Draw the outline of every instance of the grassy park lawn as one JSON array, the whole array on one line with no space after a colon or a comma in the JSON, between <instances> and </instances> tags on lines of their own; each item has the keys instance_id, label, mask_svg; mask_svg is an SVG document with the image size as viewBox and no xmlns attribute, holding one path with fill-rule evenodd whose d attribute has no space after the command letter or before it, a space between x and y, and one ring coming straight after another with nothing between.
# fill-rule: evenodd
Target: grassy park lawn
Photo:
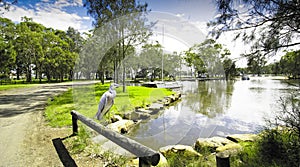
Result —
<instances>
[{"instance_id":1,"label":"grassy park lawn","mask_svg":"<svg viewBox=\"0 0 300 167\"><path fill-rule=\"evenodd\" d=\"M0 91L10 90L11 89L24 88L36 86L41 84L52 83L59 83L59 81L53 80L52 79L49 83L46 79L41 80L41 82L40 83L39 79L32 79L32 81L30 83L25 81L26 80L14 80L4 81L0 80ZM63 82L72 82L67 80L66 80Z\"/></svg>"},{"instance_id":2,"label":"grassy park lawn","mask_svg":"<svg viewBox=\"0 0 300 167\"><path fill-rule=\"evenodd\" d=\"M0 91L10 90L11 89L22 88L35 86L38 84L13 84L9 85L0 85Z\"/></svg>"},{"instance_id":3,"label":"grassy park lawn","mask_svg":"<svg viewBox=\"0 0 300 167\"><path fill-rule=\"evenodd\" d=\"M45 116L50 126L55 127L63 127L72 125L71 110L75 110L86 116L86 117L93 118L97 111L100 97L104 92L108 90L110 84L97 84L86 86L74 87L63 93L48 100L45 112ZM78 159L75 158L76 162L85 161L87 159L95 163L100 164L99 160L105 162L119 166L127 166L128 158L114 154L108 151L101 151L99 145L90 141L91 132L83 124L79 122L79 131L78 136L66 139L64 142L67 148L74 157L82 157ZM110 111L106 114L105 118L108 118L114 114L118 114L121 115L128 111L132 110L136 107L145 107L146 105L163 98L174 93L170 90L166 89L150 88L134 86L126 86L126 92L122 92L122 87L117 88L117 95L113 106ZM85 157L92 154L97 156L100 158L93 158Z\"/></svg>"},{"instance_id":4,"label":"grassy park lawn","mask_svg":"<svg viewBox=\"0 0 300 167\"><path fill-rule=\"evenodd\" d=\"M66 92L60 95L48 100L48 104L46 108L45 114L46 118L51 126L56 127L70 126L72 123L70 111L75 110L90 118L93 118L97 111L98 107L98 103L101 96L104 92L108 90L109 84L96 84L94 85L77 87L72 89L70 89ZM128 111L132 111L136 107L145 107L146 105L163 98L174 93L170 90L166 89L153 88L149 88L136 86L126 86L126 92L122 92L122 87L117 88L117 95L115 99L115 103L108 114L105 117L107 118L115 114L121 115Z\"/></svg>"}]
</instances>

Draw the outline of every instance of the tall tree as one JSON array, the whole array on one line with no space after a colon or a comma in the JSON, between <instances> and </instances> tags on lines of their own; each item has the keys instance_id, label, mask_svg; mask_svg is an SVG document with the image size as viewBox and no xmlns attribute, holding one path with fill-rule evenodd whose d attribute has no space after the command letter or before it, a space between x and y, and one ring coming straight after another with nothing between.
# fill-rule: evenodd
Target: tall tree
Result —
<instances>
[{"instance_id":1,"label":"tall tree","mask_svg":"<svg viewBox=\"0 0 300 167\"><path fill-rule=\"evenodd\" d=\"M156 77L161 77L162 61L163 52L162 47L159 43L154 43L156 44L145 44L142 48L142 50L139 56L141 61L140 63L142 67L142 69L148 69L149 73L151 74L151 78L149 78L153 81Z\"/></svg>"},{"instance_id":2,"label":"tall tree","mask_svg":"<svg viewBox=\"0 0 300 167\"><path fill-rule=\"evenodd\" d=\"M199 76L205 73L207 73L211 76L219 75L223 75L224 71L221 60L221 54L223 50L222 45L217 43L212 39L208 39L201 43L202 44L197 44L190 48L185 54L185 58L184 58L188 64L188 66L193 66L198 75Z\"/></svg>"},{"instance_id":3,"label":"tall tree","mask_svg":"<svg viewBox=\"0 0 300 167\"><path fill-rule=\"evenodd\" d=\"M236 68L235 61L234 61L227 56L231 55L230 51L228 49L224 49L224 51L225 52L221 53L221 59L223 66L225 75L225 79L227 80L231 77L235 76L236 74Z\"/></svg>"},{"instance_id":4,"label":"tall tree","mask_svg":"<svg viewBox=\"0 0 300 167\"><path fill-rule=\"evenodd\" d=\"M81 35L79 31L74 29L75 28L69 27L68 26L68 30L66 32L67 38L68 36L71 40L70 42L68 39L69 48L70 46L70 51L73 52L79 53L80 52L82 48L84 43L84 39Z\"/></svg>"},{"instance_id":5,"label":"tall tree","mask_svg":"<svg viewBox=\"0 0 300 167\"><path fill-rule=\"evenodd\" d=\"M43 50L41 45L42 41L42 37L41 32L43 31L44 27L40 24L34 23L31 18L23 17L21 23L17 25L17 29L18 35L16 39L16 43L15 46L17 53L17 68L19 68L25 71L26 76L26 80L27 82L31 82L32 72L34 65L35 67L36 68L40 68L40 61L42 61L43 54ZM40 70L36 70L37 74Z\"/></svg>"},{"instance_id":6,"label":"tall tree","mask_svg":"<svg viewBox=\"0 0 300 167\"><path fill-rule=\"evenodd\" d=\"M1 54L0 61L0 75L2 75L5 77L7 77L9 73L13 68L16 56L16 53L13 46L13 41L15 37L15 25L11 20L4 18L0 17L0 34L2 34L0 37L0 56Z\"/></svg>"},{"instance_id":7,"label":"tall tree","mask_svg":"<svg viewBox=\"0 0 300 167\"><path fill-rule=\"evenodd\" d=\"M163 66L164 74L163 72L164 76L174 77L172 78L175 79L177 72L180 71L180 62L181 60L180 55L176 52L172 52L174 53L163 54Z\"/></svg>"},{"instance_id":8,"label":"tall tree","mask_svg":"<svg viewBox=\"0 0 300 167\"><path fill-rule=\"evenodd\" d=\"M123 60L126 56L127 50L132 46L140 43L145 41L149 34L149 27L146 23L146 19L144 16L147 11L147 4L142 4L138 3L134 0L116 0L112 1L108 0L87 0L84 5L87 7L89 13L95 20L94 24L96 28L106 26L112 34L107 33L114 40L113 43L116 43L117 51L117 57ZM125 91L125 67L123 64L123 91ZM118 62L122 62L116 58L115 65L118 65Z\"/></svg>"},{"instance_id":9,"label":"tall tree","mask_svg":"<svg viewBox=\"0 0 300 167\"><path fill-rule=\"evenodd\" d=\"M263 72L263 68L267 62L264 56L260 55L256 56L253 56L255 57L249 56L247 59L247 64L249 71L253 74L257 74L259 77Z\"/></svg>"},{"instance_id":10,"label":"tall tree","mask_svg":"<svg viewBox=\"0 0 300 167\"><path fill-rule=\"evenodd\" d=\"M135 53L135 51L133 51L132 54L130 54L126 57L124 61L125 61L125 66L129 68L127 69L128 73L131 77L132 79L136 80L136 77L139 70L140 69L143 67L141 62L143 62L143 59L140 58L139 54Z\"/></svg>"},{"instance_id":11,"label":"tall tree","mask_svg":"<svg viewBox=\"0 0 300 167\"><path fill-rule=\"evenodd\" d=\"M186 62L188 67L194 68L194 69L197 73L198 76L207 72L207 70L205 64L203 60L198 54L194 52L192 48L188 49L190 50L184 52L185 56L184 57L185 62Z\"/></svg>"},{"instance_id":12,"label":"tall tree","mask_svg":"<svg viewBox=\"0 0 300 167\"><path fill-rule=\"evenodd\" d=\"M223 33L228 31L232 31L236 32L235 39L242 38L247 43L252 43L252 51L247 55L255 56L259 54L265 55L271 53L280 49L300 45L298 38L300 31L300 0L243 0L239 1L229 0L217 0L216 2L218 14L208 25L213 27L211 34L217 38Z\"/></svg>"},{"instance_id":13,"label":"tall tree","mask_svg":"<svg viewBox=\"0 0 300 167\"><path fill-rule=\"evenodd\" d=\"M81 50L81 46L83 41L83 39L80 35L80 33L71 27L69 27L67 31L56 30L54 34L60 38L61 42L57 43L57 47L58 46L63 50L63 54L58 58L61 58L59 62L59 70L60 81L62 82L64 78L64 74L65 75L69 74L69 79L71 79L73 74L73 69L75 62L76 59L80 50Z\"/></svg>"},{"instance_id":14,"label":"tall tree","mask_svg":"<svg viewBox=\"0 0 300 167\"><path fill-rule=\"evenodd\" d=\"M73 70L76 58L77 58L82 46L83 41L84 41L79 32L70 27L68 31L55 30L51 28L47 28L42 25L35 22L32 19L25 16L20 23L14 23L9 19L0 17L0 51L1 55L0 60L0 74L7 77L11 70L16 71L18 80L22 74L25 74L27 82L31 82L32 74L35 70L35 75L36 79L39 78L40 82L44 74L46 75L49 81L53 78L59 79L63 82L64 77L72 78Z\"/></svg>"},{"instance_id":15,"label":"tall tree","mask_svg":"<svg viewBox=\"0 0 300 167\"><path fill-rule=\"evenodd\" d=\"M282 57L280 61L280 65L284 73L290 77L291 78L299 78L300 76L300 50L296 50L298 51L292 51L286 52L286 54Z\"/></svg>"}]
</instances>

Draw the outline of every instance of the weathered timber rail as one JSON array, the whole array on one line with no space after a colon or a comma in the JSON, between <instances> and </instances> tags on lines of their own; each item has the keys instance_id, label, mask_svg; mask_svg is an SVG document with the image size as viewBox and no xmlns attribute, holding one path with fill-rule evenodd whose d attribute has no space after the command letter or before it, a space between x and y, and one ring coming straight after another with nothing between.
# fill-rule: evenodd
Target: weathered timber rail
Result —
<instances>
[{"instance_id":1,"label":"weathered timber rail","mask_svg":"<svg viewBox=\"0 0 300 167\"><path fill-rule=\"evenodd\" d=\"M89 118L87 118L78 112L73 110L72 112L71 110L72 119L73 133L75 136L78 132L78 126L77 121L79 120L86 125L105 137L133 154L139 158L139 165L140 167L145 166L151 166L149 165L155 166L159 163L160 157L159 153L131 139L111 130Z\"/></svg>"}]
</instances>

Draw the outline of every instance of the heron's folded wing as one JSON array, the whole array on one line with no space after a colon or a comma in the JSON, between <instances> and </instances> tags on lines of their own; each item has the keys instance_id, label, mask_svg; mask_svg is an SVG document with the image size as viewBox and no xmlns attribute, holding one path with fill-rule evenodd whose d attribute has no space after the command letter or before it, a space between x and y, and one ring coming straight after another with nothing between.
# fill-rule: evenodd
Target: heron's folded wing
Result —
<instances>
[{"instance_id":1,"label":"heron's folded wing","mask_svg":"<svg viewBox=\"0 0 300 167\"><path fill-rule=\"evenodd\" d=\"M107 102L107 95L105 92L101 97L98 107L98 113L97 111L96 117L98 120L102 118L100 116L103 111L104 108Z\"/></svg>"}]
</instances>

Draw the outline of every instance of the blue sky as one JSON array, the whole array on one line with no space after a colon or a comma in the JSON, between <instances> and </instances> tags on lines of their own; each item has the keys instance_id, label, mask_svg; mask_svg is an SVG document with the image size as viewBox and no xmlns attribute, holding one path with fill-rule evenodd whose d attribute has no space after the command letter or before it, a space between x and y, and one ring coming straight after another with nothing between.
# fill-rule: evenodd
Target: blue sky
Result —
<instances>
[{"instance_id":1,"label":"blue sky","mask_svg":"<svg viewBox=\"0 0 300 167\"><path fill-rule=\"evenodd\" d=\"M215 13L215 7L212 0L146 0L141 2L147 2L149 6L149 8L153 11L160 11L167 12L182 16L191 21L199 21L203 22L204 21L208 21L214 17Z\"/></svg>"},{"instance_id":2,"label":"blue sky","mask_svg":"<svg viewBox=\"0 0 300 167\"><path fill-rule=\"evenodd\" d=\"M87 10L83 6L83 0L18 0L17 4L12 6L10 11L3 14L3 16L11 19L16 22L19 22L23 16L31 17L35 21L54 28L61 29L66 29L68 24L81 31L85 31L90 28L92 28L92 18L87 15ZM141 3L146 2L149 8L153 12L165 12L176 15L192 22L204 22L208 21L213 18L214 14L214 4L209 0L144 0L140 0Z\"/></svg>"},{"instance_id":3,"label":"blue sky","mask_svg":"<svg viewBox=\"0 0 300 167\"><path fill-rule=\"evenodd\" d=\"M5 12L3 16L8 18L16 22L20 22L22 16L26 16L34 19L33 21L40 23L48 27L52 27L56 29L66 30L70 26L82 32L86 31L92 28L92 20L87 14L86 10L83 6L82 0L19 0L16 4L11 7L9 12Z\"/></svg>"}]
</instances>

